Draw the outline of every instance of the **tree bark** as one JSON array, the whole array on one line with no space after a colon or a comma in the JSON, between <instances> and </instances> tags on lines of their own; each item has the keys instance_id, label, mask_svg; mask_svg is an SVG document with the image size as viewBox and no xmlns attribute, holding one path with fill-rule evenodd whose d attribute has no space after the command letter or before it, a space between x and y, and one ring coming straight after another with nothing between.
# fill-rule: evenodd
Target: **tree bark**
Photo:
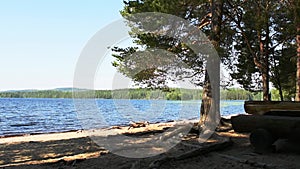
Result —
<instances>
[{"instance_id":1,"label":"tree bark","mask_svg":"<svg viewBox=\"0 0 300 169\"><path fill-rule=\"evenodd\" d=\"M279 90L280 100L280 101L284 101L282 86L280 76L281 74L279 70L278 71L278 66L275 61L274 57L272 57L273 61L274 69L274 73L273 75L275 79L276 83L275 85L278 90Z\"/></svg>"},{"instance_id":2,"label":"tree bark","mask_svg":"<svg viewBox=\"0 0 300 169\"><path fill-rule=\"evenodd\" d=\"M200 118L199 125L202 126L206 120L208 116L209 111L211 106L212 100L211 86L207 70L205 70L205 80L203 88L202 99L200 111Z\"/></svg>"},{"instance_id":3,"label":"tree bark","mask_svg":"<svg viewBox=\"0 0 300 169\"><path fill-rule=\"evenodd\" d=\"M258 57L260 58L258 59L260 63L258 66L262 74L263 93L263 99L264 101L268 101L271 99L269 93L269 38L270 40L269 35L270 31L269 30L269 21L268 21L265 23L266 33L264 40L263 39L262 30L258 30L259 49L260 51L258 52L260 52L259 56L255 56ZM259 18L264 11L261 11L261 9L258 9L258 13L257 14ZM269 16L267 14L266 16L267 18L265 19L269 20Z\"/></svg>"},{"instance_id":4,"label":"tree bark","mask_svg":"<svg viewBox=\"0 0 300 169\"><path fill-rule=\"evenodd\" d=\"M269 64L265 61L263 62L265 63L263 68L261 69L262 73L262 77L263 89L263 100L266 101L270 101L269 88L269 67L268 69ZM267 59L269 57L265 56L266 57L268 57L266 58L264 58L264 60L268 60Z\"/></svg>"},{"instance_id":5,"label":"tree bark","mask_svg":"<svg viewBox=\"0 0 300 169\"><path fill-rule=\"evenodd\" d=\"M296 96L295 100L298 101L300 101L300 18L299 14L300 10L300 0L295 0L294 8L295 22L296 27L297 31L296 39L297 47L297 65L296 82Z\"/></svg>"},{"instance_id":6,"label":"tree bark","mask_svg":"<svg viewBox=\"0 0 300 169\"><path fill-rule=\"evenodd\" d=\"M220 46L219 41L220 43L220 36L222 20L222 16L223 0L212 0L210 1L211 11L211 32L210 39L214 46L217 51L219 47ZM212 97L212 90L210 78L208 74L207 70L205 70L205 79L203 89L202 97L202 101L200 111L200 117L199 126L202 126L207 119L209 114L209 112L213 102L213 99L217 99ZM220 65L216 65L214 66L218 66ZM220 70L218 69L217 69L215 70Z\"/></svg>"},{"instance_id":7,"label":"tree bark","mask_svg":"<svg viewBox=\"0 0 300 169\"><path fill-rule=\"evenodd\" d=\"M266 101L270 101L271 99L271 94L269 92L269 88L270 74L269 76L270 69L269 65L270 65L269 61L270 55L269 49L270 37L270 28L269 20L270 16L268 14L267 16L267 20L268 20L266 24L266 34L264 46L265 47L264 51L264 55L265 77L266 75L265 83L266 83L264 87L265 87L264 100Z\"/></svg>"}]
</instances>

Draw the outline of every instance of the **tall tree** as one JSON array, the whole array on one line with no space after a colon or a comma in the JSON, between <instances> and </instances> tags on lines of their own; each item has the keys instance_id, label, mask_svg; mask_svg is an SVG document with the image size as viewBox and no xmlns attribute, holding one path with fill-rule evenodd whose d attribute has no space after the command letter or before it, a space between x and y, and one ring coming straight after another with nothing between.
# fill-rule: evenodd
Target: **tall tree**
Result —
<instances>
[{"instance_id":1,"label":"tall tree","mask_svg":"<svg viewBox=\"0 0 300 169\"><path fill-rule=\"evenodd\" d=\"M269 13L271 9L269 9L269 2L261 1L256 1L248 1L245 3L239 4L237 8L242 7L242 12L239 13L240 16L238 18L234 18L233 17L236 31L236 42L235 47L237 51L238 55L237 57L238 61L236 65L237 71L232 73L232 76L248 90L258 90L263 89L263 100L269 100L269 63L270 26L270 20ZM245 75L243 71L246 71L246 77ZM260 75L263 78L258 79ZM259 86L252 86L257 85Z\"/></svg>"},{"instance_id":2,"label":"tall tree","mask_svg":"<svg viewBox=\"0 0 300 169\"><path fill-rule=\"evenodd\" d=\"M149 87L153 87L165 88L167 80L173 80L177 77L181 78L185 76L190 78L195 85L203 86L202 103L200 113L201 115L200 124L203 124L208 115L211 106L212 100L211 86L206 67L205 61L192 51L188 46L174 38L164 37L151 33L142 33L133 28L131 34L134 39L135 37L135 44L143 46L143 48L132 47L124 48L115 47L113 50L115 52L114 56L116 60L113 64L120 71L140 84L146 85ZM222 35L220 30L224 27L222 15L223 4L223 0L175 0L171 1L167 0L158 0L154 1L150 0L134 0L130 1L125 1L125 6L121 13L124 17L131 14L143 12L162 12L178 16L187 20L193 25L196 26L204 32L208 34L210 39L216 48L222 53L219 49L221 45L228 47L228 45L220 41ZM144 70L139 73L130 74L129 68L133 68L135 73L137 67L148 67L144 64L139 64L142 62L136 60L134 61L127 59L129 55L135 54L137 57L142 49L145 56L145 49L150 49L156 47L171 52L179 58L192 69L192 73L188 73L183 71L179 73L175 73L177 76L170 77L166 75L167 71L171 68L162 63L155 63L161 66ZM151 57L158 58L158 56L153 56L153 51ZM203 82L203 76L205 80Z\"/></svg>"},{"instance_id":3,"label":"tall tree","mask_svg":"<svg viewBox=\"0 0 300 169\"><path fill-rule=\"evenodd\" d=\"M223 0L211 0L210 3L211 23L210 39L213 45L216 49L220 49L220 42L221 30L223 11L223 4L224 4ZM211 82L209 78L207 70L205 70L205 76L203 88L202 101L200 112L200 118L201 116L199 123L200 126L204 124L207 119L208 118L210 109L212 105L212 103L215 99L212 95ZM214 96L219 98L219 94L218 96ZM218 69L215 70L219 70L219 67ZM215 65L218 66L220 65Z\"/></svg>"},{"instance_id":4,"label":"tall tree","mask_svg":"<svg viewBox=\"0 0 300 169\"><path fill-rule=\"evenodd\" d=\"M280 54L282 57L282 46L286 47L290 45L285 45L291 40L291 36L286 33L287 32L292 33L286 30L283 25L290 25L290 21L287 13L285 12L286 8L283 4L279 2L275 3L270 0L254 1L256 0L251 0L247 1L227 1L229 6L226 12L228 16L232 19L232 26L235 32L235 44L233 49L236 55L236 60L233 66L233 72L231 73L232 77L246 89L250 91L263 91L263 100L270 100L269 89L269 81L272 80L274 86L282 91L282 85L283 81L280 80L282 76L286 76L278 69Z\"/></svg>"},{"instance_id":5,"label":"tall tree","mask_svg":"<svg viewBox=\"0 0 300 169\"><path fill-rule=\"evenodd\" d=\"M291 10L290 6L287 1L280 1L275 4L274 11L270 13L272 25L274 25L271 30L273 32L273 36L271 36L271 42L275 47L270 49L270 53L271 77L270 79L274 87L278 89L280 94L281 100L289 100L295 97L295 92L296 80L295 76L296 72L296 60L297 62L296 53L296 48L295 39L296 35L295 24L294 20L295 14L293 10Z\"/></svg>"},{"instance_id":6,"label":"tall tree","mask_svg":"<svg viewBox=\"0 0 300 169\"><path fill-rule=\"evenodd\" d=\"M296 82L296 95L295 99L296 101L300 101L300 0L291 0L289 4L291 5L291 10L293 11L294 17L294 23L296 32L296 36L297 52L297 65Z\"/></svg>"}]
</instances>

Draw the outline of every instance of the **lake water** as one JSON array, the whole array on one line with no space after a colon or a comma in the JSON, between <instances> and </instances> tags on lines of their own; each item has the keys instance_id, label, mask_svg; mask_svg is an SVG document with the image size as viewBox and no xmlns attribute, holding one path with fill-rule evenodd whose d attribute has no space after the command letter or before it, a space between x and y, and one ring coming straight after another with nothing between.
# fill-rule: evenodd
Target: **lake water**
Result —
<instances>
[{"instance_id":1,"label":"lake water","mask_svg":"<svg viewBox=\"0 0 300 169\"><path fill-rule=\"evenodd\" d=\"M199 115L200 101L177 101L155 100L118 100L100 99L94 100L96 107L90 106L83 101L75 104L74 103L73 99L17 99L5 98L0 100L0 136L38 133L61 132L66 131L93 128L99 128L116 125L128 125L130 121L137 121L146 120L152 123L159 122L164 122L173 120L198 119ZM221 115L226 116L236 114L244 113L243 105L244 101L221 101Z\"/></svg>"}]
</instances>

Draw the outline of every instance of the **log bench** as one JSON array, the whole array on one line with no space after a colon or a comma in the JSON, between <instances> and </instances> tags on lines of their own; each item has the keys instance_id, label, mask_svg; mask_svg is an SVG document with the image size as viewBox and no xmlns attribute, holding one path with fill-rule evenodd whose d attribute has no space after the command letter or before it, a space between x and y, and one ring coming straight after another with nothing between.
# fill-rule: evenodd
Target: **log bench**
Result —
<instances>
[{"instance_id":1,"label":"log bench","mask_svg":"<svg viewBox=\"0 0 300 169\"><path fill-rule=\"evenodd\" d=\"M243 115L233 116L231 120L233 128L236 132L242 132L250 133L250 142L258 152L262 152L270 148L275 141L280 138L298 140L300 140L300 102L279 102L271 101L273 102L257 101L245 101L244 107L247 115Z\"/></svg>"}]
</instances>

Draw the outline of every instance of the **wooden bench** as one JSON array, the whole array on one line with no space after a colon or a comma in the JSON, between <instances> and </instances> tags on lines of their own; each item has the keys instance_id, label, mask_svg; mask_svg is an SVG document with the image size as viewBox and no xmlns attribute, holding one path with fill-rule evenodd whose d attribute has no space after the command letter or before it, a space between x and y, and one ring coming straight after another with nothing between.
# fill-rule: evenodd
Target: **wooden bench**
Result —
<instances>
[{"instance_id":1,"label":"wooden bench","mask_svg":"<svg viewBox=\"0 0 300 169\"><path fill-rule=\"evenodd\" d=\"M281 138L300 140L300 102L287 102L267 101L269 102L261 101L245 101L244 107L247 115L240 115L232 117L231 120L233 128L236 132L245 132L250 133L250 141L257 151L263 151L271 147L274 142L278 139Z\"/></svg>"}]
</instances>

